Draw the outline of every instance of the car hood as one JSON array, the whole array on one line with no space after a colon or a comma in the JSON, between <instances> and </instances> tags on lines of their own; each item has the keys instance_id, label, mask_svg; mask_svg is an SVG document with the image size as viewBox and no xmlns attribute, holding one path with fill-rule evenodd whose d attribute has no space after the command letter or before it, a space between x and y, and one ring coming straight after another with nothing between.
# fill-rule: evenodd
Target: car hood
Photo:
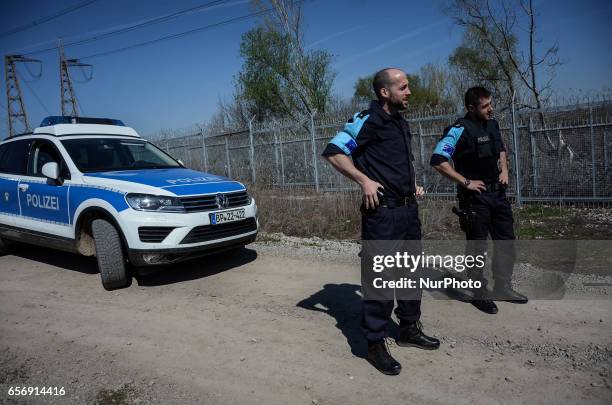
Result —
<instances>
[{"instance_id":1,"label":"car hood","mask_svg":"<svg viewBox=\"0 0 612 405\"><path fill-rule=\"evenodd\" d=\"M85 179L94 182L96 178L102 180L107 184L111 181L116 181L117 186L124 182L133 183L133 185L143 185L162 189L178 196L202 194L207 194L219 192L225 192L240 191L245 189L244 185L236 181L220 176L184 168L173 168L171 169L157 169L135 170L89 173L85 174Z\"/></svg>"}]
</instances>

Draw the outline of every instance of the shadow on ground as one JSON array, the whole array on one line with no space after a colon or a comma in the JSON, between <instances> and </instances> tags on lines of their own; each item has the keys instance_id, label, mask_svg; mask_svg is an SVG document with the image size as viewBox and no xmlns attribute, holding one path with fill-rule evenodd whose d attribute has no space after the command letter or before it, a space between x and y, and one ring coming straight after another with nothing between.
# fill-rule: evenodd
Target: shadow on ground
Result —
<instances>
[{"instance_id":1,"label":"shadow on ground","mask_svg":"<svg viewBox=\"0 0 612 405\"><path fill-rule=\"evenodd\" d=\"M9 254L25 259L35 261L56 267L86 274L97 274L98 270L95 257L87 257L72 253L65 252L53 249L20 243L11 243Z\"/></svg>"},{"instance_id":2,"label":"shadow on ground","mask_svg":"<svg viewBox=\"0 0 612 405\"><path fill-rule=\"evenodd\" d=\"M344 283L342 284L328 284L324 285L322 290L299 302L296 306L313 311L322 312L332 317L336 320L336 326L342 333L345 337L353 355L361 358L365 358L367 351L367 343L365 338L361 329L361 308L362 302L361 289L360 285ZM399 334L399 325L392 319L388 327L388 336L395 337Z\"/></svg>"},{"instance_id":3,"label":"shadow on ground","mask_svg":"<svg viewBox=\"0 0 612 405\"><path fill-rule=\"evenodd\" d=\"M147 268L143 268L135 269L135 278L139 286L145 286L150 287L177 283L194 280L207 277L239 267L254 261L257 257L257 251L250 249L244 248L219 253L188 261L171 265Z\"/></svg>"},{"instance_id":4,"label":"shadow on ground","mask_svg":"<svg viewBox=\"0 0 612 405\"><path fill-rule=\"evenodd\" d=\"M185 262L164 266L144 268L127 267L132 273L139 286L156 286L165 285L193 280L210 276L233 269L254 261L258 257L255 250L244 248L222 252ZM62 269L93 275L99 273L95 257L87 257L76 254L20 243L13 243L10 248L10 254L21 258L47 264Z\"/></svg>"}]
</instances>

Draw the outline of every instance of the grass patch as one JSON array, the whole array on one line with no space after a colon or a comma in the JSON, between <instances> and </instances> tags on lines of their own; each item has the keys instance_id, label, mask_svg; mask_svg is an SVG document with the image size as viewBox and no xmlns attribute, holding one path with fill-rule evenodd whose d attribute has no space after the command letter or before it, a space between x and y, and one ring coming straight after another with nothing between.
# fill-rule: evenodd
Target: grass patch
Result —
<instances>
[{"instance_id":1,"label":"grass patch","mask_svg":"<svg viewBox=\"0 0 612 405\"><path fill-rule=\"evenodd\" d=\"M118 389L103 389L99 390L94 401L94 405L128 405L133 403L131 397L134 391L129 387L122 387Z\"/></svg>"}]
</instances>

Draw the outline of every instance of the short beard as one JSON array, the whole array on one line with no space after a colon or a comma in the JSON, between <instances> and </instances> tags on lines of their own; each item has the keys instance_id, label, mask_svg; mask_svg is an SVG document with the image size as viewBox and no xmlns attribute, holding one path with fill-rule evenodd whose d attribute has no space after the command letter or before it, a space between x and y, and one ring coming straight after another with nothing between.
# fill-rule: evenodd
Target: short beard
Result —
<instances>
[{"instance_id":1,"label":"short beard","mask_svg":"<svg viewBox=\"0 0 612 405\"><path fill-rule=\"evenodd\" d=\"M407 109L407 108L402 101L399 101L395 103L389 103L398 111L403 111Z\"/></svg>"}]
</instances>

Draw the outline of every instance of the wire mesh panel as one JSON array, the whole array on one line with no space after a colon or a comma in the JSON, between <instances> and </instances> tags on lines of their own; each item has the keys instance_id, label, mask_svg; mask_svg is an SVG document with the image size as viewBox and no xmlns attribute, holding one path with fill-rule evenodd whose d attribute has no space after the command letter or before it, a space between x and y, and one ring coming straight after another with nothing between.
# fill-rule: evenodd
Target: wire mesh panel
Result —
<instances>
[{"instance_id":1,"label":"wire mesh panel","mask_svg":"<svg viewBox=\"0 0 612 405\"><path fill-rule=\"evenodd\" d=\"M527 201L612 201L612 106L609 101L540 110L512 111L511 107L500 108L496 113L507 154L509 173L509 192ZM304 116L294 120L253 123L251 128L218 135L196 130L176 132L183 136L174 137L167 130L156 143L174 157L183 161L188 167L230 177L234 179L259 185L284 187L297 186L336 191L359 189L356 185L337 172L320 156L327 144L351 115L336 114L324 116ZM433 149L447 127L464 113L443 114L445 115L415 116L409 118L412 135L412 146L417 182L424 186L429 195L447 196L455 194L457 187L430 167L429 162ZM518 179L520 191L516 186Z\"/></svg>"},{"instance_id":2,"label":"wire mesh panel","mask_svg":"<svg viewBox=\"0 0 612 405\"><path fill-rule=\"evenodd\" d=\"M215 137L209 137L205 138L206 158L207 162L208 172L214 174L229 177L231 168L228 164L228 156L226 148L227 146L227 138L224 136L217 136Z\"/></svg>"}]
</instances>

